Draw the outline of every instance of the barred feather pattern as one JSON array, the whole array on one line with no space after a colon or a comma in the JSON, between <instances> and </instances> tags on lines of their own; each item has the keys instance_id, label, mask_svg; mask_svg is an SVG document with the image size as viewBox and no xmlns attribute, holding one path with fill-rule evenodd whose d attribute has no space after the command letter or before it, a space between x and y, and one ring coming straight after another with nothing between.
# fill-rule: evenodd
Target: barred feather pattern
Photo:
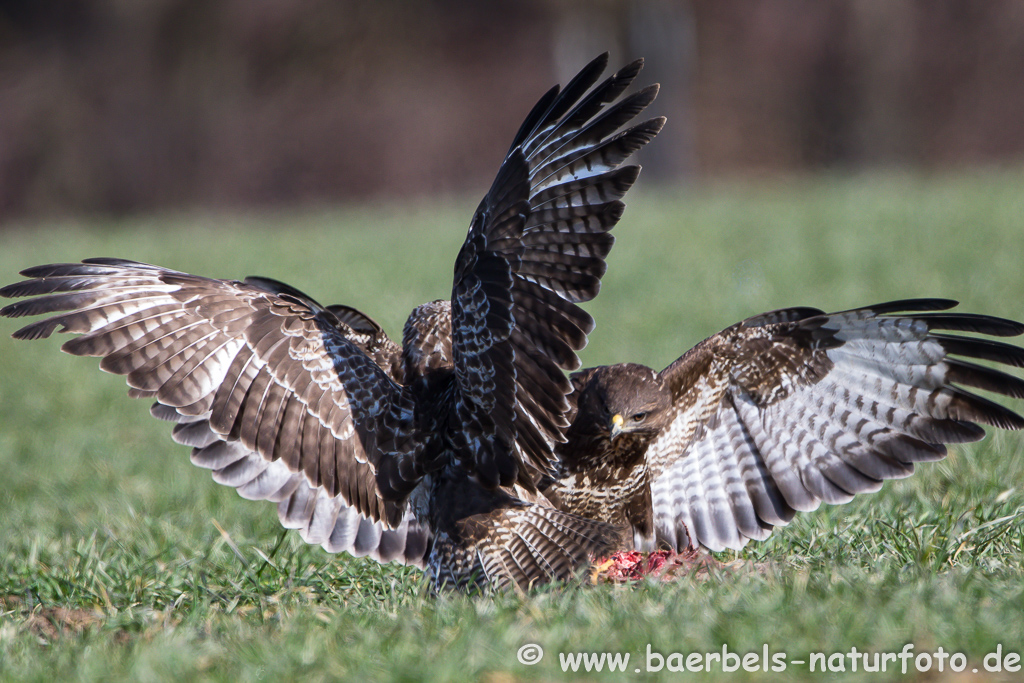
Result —
<instances>
[{"instance_id":1,"label":"barred feather pattern","mask_svg":"<svg viewBox=\"0 0 1024 683\"><path fill-rule=\"evenodd\" d=\"M452 298L453 353L457 392L456 410L463 438L473 434L472 444L462 443L458 450L473 454L477 475L486 486L519 484L532 489L533 472L550 472L553 445L563 440L570 387L562 371L580 367L576 352L583 348L594 321L575 304L596 297L613 239L608 233L622 215L622 198L636 179L640 167L620 165L658 133L665 121L659 117L620 131L656 98L657 85L619 99L642 68L642 61L634 62L595 86L607 63L607 53L586 66L564 89L553 88L534 108L522 126L491 189L479 206L457 261Z\"/></svg>"},{"instance_id":2,"label":"barred feather pattern","mask_svg":"<svg viewBox=\"0 0 1024 683\"><path fill-rule=\"evenodd\" d=\"M377 322L365 313L349 306L336 304L325 307L327 317L332 323L345 337L371 358L397 383L403 384L402 347L391 340ZM260 276L250 276L243 280L244 284L254 286L271 293L285 295L304 304L312 311L318 311L323 308L309 296L292 286L277 280Z\"/></svg>"},{"instance_id":3,"label":"barred feather pattern","mask_svg":"<svg viewBox=\"0 0 1024 683\"><path fill-rule=\"evenodd\" d=\"M428 559L435 589L454 588L461 590L494 590L510 589L523 592L542 584L574 580L593 559L608 556L621 546L622 528L599 521L566 513L550 507L528 503L498 509L488 513L471 516L460 521L458 531L453 534L438 534ZM466 536L475 540L471 545L465 542Z\"/></svg>"},{"instance_id":4,"label":"barred feather pattern","mask_svg":"<svg viewBox=\"0 0 1024 683\"><path fill-rule=\"evenodd\" d=\"M163 404L155 403L150 410L156 418L177 422L171 436L177 443L193 447L191 458L192 464L211 470L214 482L235 488L241 497L251 500L265 500L277 503L279 521L284 528L297 530L304 542L320 546L329 553L346 552L357 557L367 556L381 563L394 562L424 568L431 538L430 531L416 520L411 510L397 510L400 521L392 526L380 520L396 518L395 512L388 509L393 503L381 500L359 500L359 495L373 495L373 473L364 468L348 483L349 489L341 495L331 496L323 486L312 486L302 473L296 473L281 460L269 461L237 440L225 440L210 428L208 416L188 417ZM357 505L347 505L345 500L357 500ZM369 516L359 510L371 510Z\"/></svg>"},{"instance_id":5,"label":"barred feather pattern","mask_svg":"<svg viewBox=\"0 0 1024 683\"><path fill-rule=\"evenodd\" d=\"M676 549L702 545L714 550L742 548L749 540L764 540L775 526L787 524L797 512L815 510L821 503L838 504L850 501L856 494L877 491L885 480L910 476L916 463L941 459L947 453L944 444L976 441L985 435L979 423L1006 429L1022 429L1024 417L963 387L976 388L1013 398L1024 398L1024 383L1018 377L954 357L978 358L1018 368L1024 366L1024 349L1003 342L945 334L936 330L958 330L997 336L1015 336L1024 332L1024 324L992 317L953 313L932 313L956 305L948 300L930 299L895 302L826 315L811 309L789 309L796 314L775 313L775 319L753 318L703 342L661 373L675 391L676 416L647 452L658 540Z\"/></svg>"}]
</instances>

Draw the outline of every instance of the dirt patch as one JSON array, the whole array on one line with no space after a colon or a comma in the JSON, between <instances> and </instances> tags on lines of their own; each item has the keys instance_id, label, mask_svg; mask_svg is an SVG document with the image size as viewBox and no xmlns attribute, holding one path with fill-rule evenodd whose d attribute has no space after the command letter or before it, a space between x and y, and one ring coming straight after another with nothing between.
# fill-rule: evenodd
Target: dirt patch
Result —
<instances>
[{"instance_id":1,"label":"dirt patch","mask_svg":"<svg viewBox=\"0 0 1024 683\"><path fill-rule=\"evenodd\" d=\"M22 616L23 620L21 626L38 637L42 642L50 642L64 636L80 634L101 623L101 615L92 610L45 606L38 604L29 609L21 596L0 596L0 610Z\"/></svg>"}]
</instances>

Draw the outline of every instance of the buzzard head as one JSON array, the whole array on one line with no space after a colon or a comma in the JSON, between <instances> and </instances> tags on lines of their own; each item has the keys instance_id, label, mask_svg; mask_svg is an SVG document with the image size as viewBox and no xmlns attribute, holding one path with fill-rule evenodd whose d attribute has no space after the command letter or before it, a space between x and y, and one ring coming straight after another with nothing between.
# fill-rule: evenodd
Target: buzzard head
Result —
<instances>
[{"instance_id":1,"label":"buzzard head","mask_svg":"<svg viewBox=\"0 0 1024 683\"><path fill-rule=\"evenodd\" d=\"M590 395L586 410L594 411L592 417L613 442L621 436L628 434L645 439L652 439L669 423L672 403L670 390L655 371L643 365L628 363L600 368L593 376L585 391Z\"/></svg>"}]
</instances>

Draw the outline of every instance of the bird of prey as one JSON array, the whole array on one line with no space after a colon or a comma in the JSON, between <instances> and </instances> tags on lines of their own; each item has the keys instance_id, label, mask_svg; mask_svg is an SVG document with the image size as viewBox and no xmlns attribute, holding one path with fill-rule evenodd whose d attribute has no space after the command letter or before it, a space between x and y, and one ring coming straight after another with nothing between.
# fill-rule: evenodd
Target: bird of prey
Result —
<instances>
[{"instance_id":1,"label":"bird of prey","mask_svg":"<svg viewBox=\"0 0 1024 683\"><path fill-rule=\"evenodd\" d=\"M787 524L797 512L813 511L822 503L848 503L856 494L877 491L885 480L911 476L915 463L938 460L947 453L944 444L977 441L986 434L978 423L1013 430L1024 428L1024 418L1001 405L970 392L967 387L1024 399L1022 379L963 359L977 359L1024 368L1024 349L995 340L949 334L949 330L1006 338L1024 333L1022 323L986 316L946 311L958 303L944 298L897 301L829 314L813 308L784 309L752 317L706 339L660 372L632 363L586 369L572 375L574 413L566 442L557 445L557 476L542 482L541 490L563 510L598 520L631 526L634 550L740 549L750 540L765 540L775 526Z\"/></svg>"},{"instance_id":2,"label":"bird of prey","mask_svg":"<svg viewBox=\"0 0 1024 683\"><path fill-rule=\"evenodd\" d=\"M0 289L4 297L32 297L0 309L2 316L50 315L13 333L16 339L39 339L58 331L82 334L61 347L70 354L101 357L101 369L126 376L131 396L155 400L152 415L175 422L174 439L193 448L192 461L247 498L277 502L281 523L327 549L424 566L436 587L520 587L570 576L592 556L605 554L620 542L618 527L556 510L536 491L536 481L552 471L553 445L563 440L571 385L563 370L574 370L594 320L576 305L596 297L613 239L609 232L623 214L622 198L635 181L640 167L623 163L662 129L664 118L630 124L657 97L657 85L623 95L642 67L641 59L598 83L608 61L604 54L585 67L564 89L552 88L529 113L472 221L455 263L451 298L418 306L407 320L399 348L370 317L346 306L323 306L294 288L266 277L234 281L206 278L138 262L108 258L34 267L21 273L29 279Z\"/></svg>"}]
</instances>

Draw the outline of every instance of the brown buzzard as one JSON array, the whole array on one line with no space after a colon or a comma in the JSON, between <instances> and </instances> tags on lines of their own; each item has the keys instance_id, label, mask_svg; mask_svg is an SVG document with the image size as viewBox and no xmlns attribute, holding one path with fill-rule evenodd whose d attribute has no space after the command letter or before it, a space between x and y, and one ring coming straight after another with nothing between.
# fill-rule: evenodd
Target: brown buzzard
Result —
<instances>
[{"instance_id":1,"label":"brown buzzard","mask_svg":"<svg viewBox=\"0 0 1024 683\"><path fill-rule=\"evenodd\" d=\"M28 280L0 289L4 297L34 297L0 309L3 316L51 315L14 333L17 339L45 338L55 331L81 333L61 347L70 354L102 357L101 369L126 376L131 396L154 399L153 415L176 422L174 439L193 447L192 460L247 498L276 501L283 525L300 529L305 540L325 547L426 566L436 585L517 585L568 577L592 555L604 553L618 542L618 528L552 509L536 493L535 482L552 468L552 444L562 441L571 386L563 371L574 368L594 321L575 304L595 297L613 239L608 233L623 213L621 199L637 178L639 167L622 163L657 134L665 122L660 117L620 130L656 98L657 85L622 96L643 65L638 60L595 86L608 62L605 54L584 68L562 91L555 86L535 106L518 132L491 188L476 211L456 261L451 299L418 306L406 323L400 348L370 318L348 307L323 307L298 290L266 278L231 281L205 278L142 263L106 258L29 268L22 273Z\"/></svg>"},{"instance_id":2,"label":"brown buzzard","mask_svg":"<svg viewBox=\"0 0 1024 683\"><path fill-rule=\"evenodd\" d=\"M981 389L1014 398L1024 398L1024 381L1000 371L970 362L964 357L1024 368L1024 349L994 340L947 334L951 330L1006 338L1024 333L1023 324L990 316L940 312L956 306L955 300L924 299L899 301L830 314L811 308L784 309L750 318L705 340L659 373L642 365L626 364L593 368L573 374L575 414L565 442L556 446L558 475L542 484L542 490L564 510L612 523L631 525L635 549L740 549L750 540L767 539L774 526L787 524L798 511L814 511L820 503L843 504L859 493L878 491L884 480L910 476L916 463L941 459L947 453L944 444L978 441L985 433L978 423L1014 430L1024 427L1023 417L962 387Z\"/></svg>"}]
</instances>

